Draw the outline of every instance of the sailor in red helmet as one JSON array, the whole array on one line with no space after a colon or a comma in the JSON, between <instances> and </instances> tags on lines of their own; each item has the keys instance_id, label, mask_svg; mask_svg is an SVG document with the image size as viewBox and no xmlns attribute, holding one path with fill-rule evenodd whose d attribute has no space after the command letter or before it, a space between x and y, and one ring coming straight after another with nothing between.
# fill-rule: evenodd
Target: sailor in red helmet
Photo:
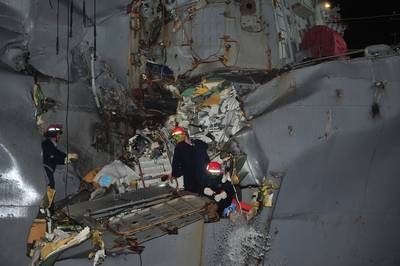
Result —
<instances>
[{"instance_id":1,"label":"sailor in red helmet","mask_svg":"<svg viewBox=\"0 0 400 266\"><path fill-rule=\"evenodd\" d=\"M222 216L224 209L231 205L232 200L234 196L234 190L232 184L229 179L224 177L224 172L221 164L217 162L213 161L208 164L206 168L207 172L207 175L204 182L204 186L203 193L217 202L219 215Z\"/></svg>"},{"instance_id":2,"label":"sailor in red helmet","mask_svg":"<svg viewBox=\"0 0 400 266\"><path fill-rule=\"evenodd\" d=\"M48 186L54 190L55 188L54 174L56 166L65 164L71 160L78 159L78 155L73 153L67 154L61 151L57 147L57 143L58 143L63 132L62 130L62 126L58 124L52 124L47 127L47 129L44 134L45 139L42 143L42 149L43 163L49 182Z\"/></svg>"},{"instance_id":3,"label":"sailor in red helmet","mask_svg":"<svg viewBox=\"0 0 400 266\"><path fill-rule=\"evenodd\" d=\"M172 177L177 178L183 175L184 183L184 190L200 194L202 193L203 181L202 179L205 175L206 164L210 161L207 152L208 145L204 142L200 140L191 140L188 135L185 129L181 127L175 127L172 132L172 136L176 143L172 163Z\"/></svg>"}]
</instances>

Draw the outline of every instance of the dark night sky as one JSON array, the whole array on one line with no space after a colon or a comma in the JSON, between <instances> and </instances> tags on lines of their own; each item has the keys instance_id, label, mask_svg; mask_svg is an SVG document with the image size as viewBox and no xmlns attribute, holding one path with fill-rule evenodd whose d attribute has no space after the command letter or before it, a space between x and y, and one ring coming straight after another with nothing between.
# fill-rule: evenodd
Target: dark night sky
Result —
<instances>
[{"instance_id":1,"label":"dark night sky","mask_svg":"<svg viewBox=\"0 0 400 266\"><path fill-rule=\"evenodd\" d=\"M362 49L369 45L383 43L391 45L394 44L396 37L396 43L400 43L400 16L389 18L379 18L363 20L356 20L346 21L347 29L345 32L345 39L350 49ZM377 1L345 0L332 0L333 5L340 5L341 11L342 19L384 15L389 15L395 13L400 15L400 0L394 0L390 1L386 0ZM395 38L394 34L398 34Z\"/></svg>"}]
</instances>

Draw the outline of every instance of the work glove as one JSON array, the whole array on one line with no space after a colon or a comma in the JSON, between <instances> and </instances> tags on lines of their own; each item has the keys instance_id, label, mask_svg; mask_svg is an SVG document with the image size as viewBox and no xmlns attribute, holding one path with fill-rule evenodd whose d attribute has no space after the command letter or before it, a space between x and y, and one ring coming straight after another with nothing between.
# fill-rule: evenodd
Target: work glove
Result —
<instances>
[{"instance_id":1,"label":"work glove","mask_svg":"<svg viewBox=\"0 0 400 266\"><path fill-rule=\"evenodd\" d=\"M213 196L215 193L211 188L207 187L205 187L203 192L204 192L205 195L209 196Z\"/></svg>"},{"instance_id":2,"label":"work glove","mask_svg":"<svg viewBox=\"0 0 400 266\"><path fill-rule=\"evenodd\" d=\"M74 153L68 153L67 158L68 156L68 160L77 160L78 158L78 154Z\"/></svg>"},{"instance_id":3,"label":"work glove","mask_svg":"<svg viewBox=\"0 0 400 266\"><path fill-rule=\"evenodd\" d=\"M224 174L221 180L222 183L226 183L227 181L231 182L231 179L230 174L231 173L228 172L224 173Z\"/></svg>"},{"instance_id":4,"label":"work glove","mask_svg":"<svg viewBox=\"0 0 400 266\"><path fill-rule=\"evenodd\" d=\"M72 160L77 160L78 158L78 154L74 153L68 153L65 159L65 164L70 163L71 163Z\"/></svg>"},{"instance_id":5,"label":"work glove","mask_svg":"<svg viewBox=\"0 0 400 266\"><path fill-rule=\"evenodd\" d=\"M222 200L222 199L226 199L227 197L227 195L225 191L222 191L222 192L214 196L215 201L218 202Z\"/></svg>"}]
</instances>

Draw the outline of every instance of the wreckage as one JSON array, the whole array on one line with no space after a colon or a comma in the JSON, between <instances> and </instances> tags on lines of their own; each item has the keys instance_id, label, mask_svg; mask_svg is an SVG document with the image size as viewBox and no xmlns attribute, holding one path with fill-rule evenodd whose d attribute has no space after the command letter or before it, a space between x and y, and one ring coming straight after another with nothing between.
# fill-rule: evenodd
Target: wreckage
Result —
<instances>
[{"instance_id":1,"label":"wreckage","mask_svg":"<svg viewBox=\"0 0 400 266\"><path fill-rule=\"evenodd\" d=\"M1 265L226 265L361 265L370 264L398 265L400 258L397 250L400 213L397 205L399 133L399 48L385 45L370 46L362 50L348 51L342 36L345 28L340 22L339 8L329 8L319 1L271 1L133 0L106 1L102 0L0 1L1 26L0 61L1 90L0 183ZM169 133L177 125L187 128L192 138L200 139L209 144L209 154L212 159L223 163L237 197L230 219L218 216L212 198L183 191L182 180L168 180L174 146ZM80 159L56 171L56 191L46 193L45 176L42 165L40 143L45 126L57 122L65 125L66 135L59 145L79 154Z\"/></svg>"}]
</instances>

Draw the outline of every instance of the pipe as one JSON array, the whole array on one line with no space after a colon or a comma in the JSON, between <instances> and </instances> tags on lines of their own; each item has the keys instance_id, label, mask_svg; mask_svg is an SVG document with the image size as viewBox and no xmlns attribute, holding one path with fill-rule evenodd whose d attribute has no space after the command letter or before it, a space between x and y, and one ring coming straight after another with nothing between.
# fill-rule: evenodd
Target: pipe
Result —
<instances>
[{"instance_id":1,"label":"pipe","mask_svg":"<svg viewBox=\"0 0 400 266\"><path fill-rule=\"evenodd\" d=\"M95 62L96 58L95 57L94 50L92 47L91 58L91 79L92 91L95 101L96 105L98 109L99 111L100 109L100 103L97 95L97 91L95 81Z\"/></svg>"},{"instance_id":2,"label":"pipe","mask_svg":"<svg viewBox=\"0 0 400 266\"><path fill-rule=\"evenodd\" d=\"M140 177L143 185L143 189L144 188L146 187L145 183L144 176L141 166L140 162L138 159L137 162L139 170Z\"/></svg>"}]
</instances>

